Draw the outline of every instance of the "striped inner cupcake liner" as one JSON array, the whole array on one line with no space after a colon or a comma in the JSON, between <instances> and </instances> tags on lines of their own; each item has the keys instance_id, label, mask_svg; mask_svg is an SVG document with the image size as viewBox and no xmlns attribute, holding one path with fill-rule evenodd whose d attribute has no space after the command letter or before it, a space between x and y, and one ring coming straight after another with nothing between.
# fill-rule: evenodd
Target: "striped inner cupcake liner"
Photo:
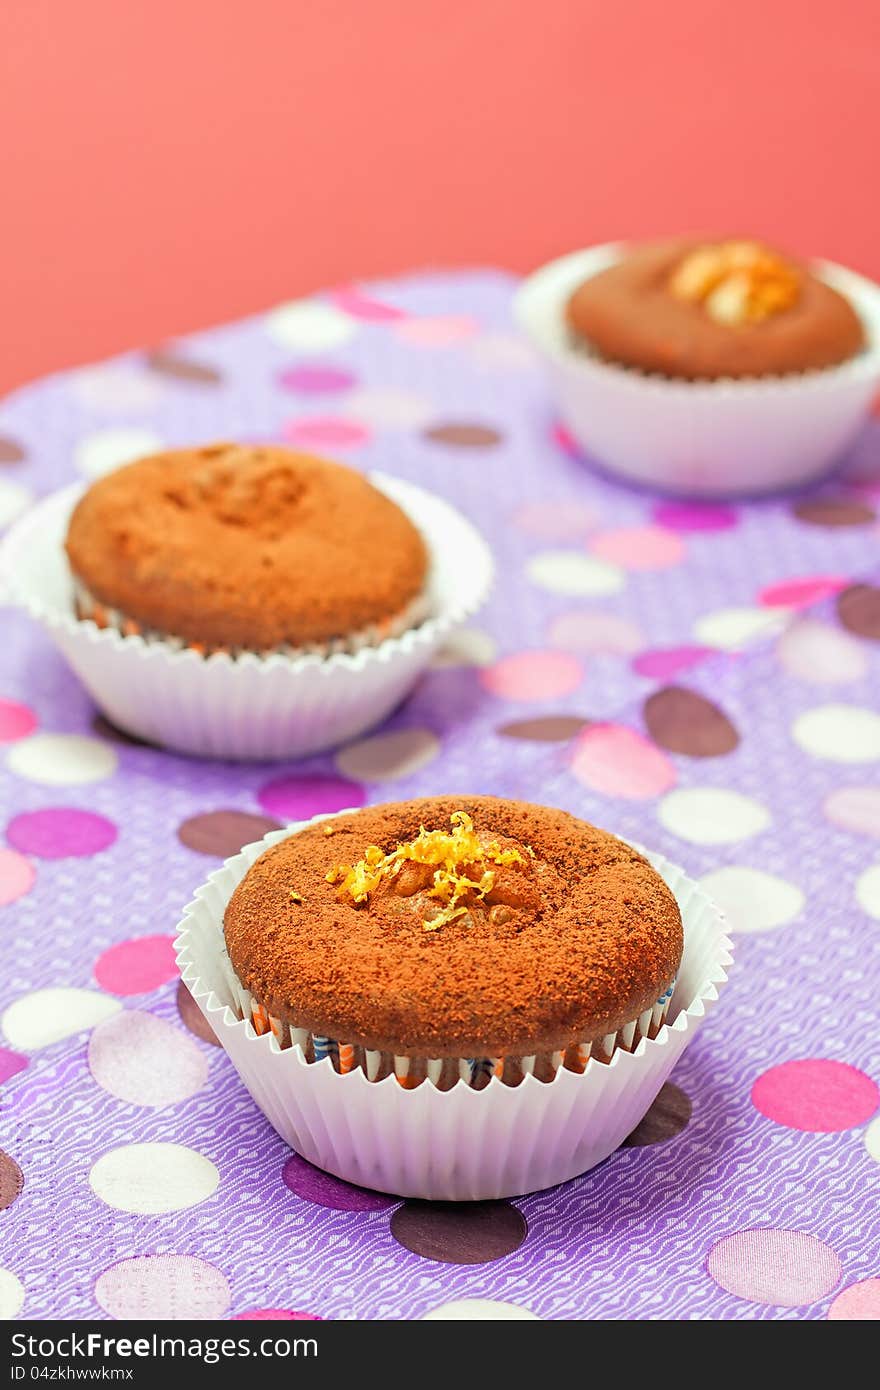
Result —
<instances>
[{"instance_id":1,"label":"striped inner cupcake liner","mask_svg":"<svg viewBox=\"0 0 880 1390\"><path fill-rule=\"evenodd\" d=\"M336 1073L345 1074L360 1068L370 1082L380 1081L392 1074L404 1089L413 1089L426 1081L440 1090L450 1090L459 1081L476 1090L484 1088L494 1075L507 1085L516 1086L529 1074L544 1082L551 1082L560 1068L583 1074L590 1063L608 1065L617 1049L634 1052L643 1039L654 1040L665 1024L676 982L674 977L655 1003L620 1029L592 1042L583 1042L555 1052L489 1057L451 1057L437 1058L401 1056L334 1039L293 1026L269 1013L239 981L225 951L221 963L238 1018L249 1021L258 1035L272 1034L282 1050L297 1046L308 1063L330 1060Z\"/></svg>"},{"instance_id":2,"label":"striped inner cupcake liner","mask_svg":"<svg viewBox=\"0 0 880 1390\"><path fill-rule=\"evenodd\" d=\"M322 643L311 643L296 647L288 643L255 653L266 657L278 655L290 658L313 656L327 658L341 654L353 654L365 648L375 647L418 626L431 616L431 605L427 594L422 593L398 614L350 634ZM137 636L150 643L163 643L175 650L191 649L206 657L223 652L234 658L252 650L244 647L209 646L203 643L186 641L147 627L117 609L97 601L81 581L74 577L74 611L79 621L91 621L101 630L114 629L124 636Z\"/></svg>"}]
</instances>

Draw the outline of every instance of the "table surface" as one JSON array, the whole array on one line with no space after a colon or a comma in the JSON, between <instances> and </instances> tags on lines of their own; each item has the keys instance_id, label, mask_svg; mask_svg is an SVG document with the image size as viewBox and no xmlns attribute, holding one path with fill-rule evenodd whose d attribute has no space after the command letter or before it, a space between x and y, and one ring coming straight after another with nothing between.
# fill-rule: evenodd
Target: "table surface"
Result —
<instances>
[{"instance_id":1,"label":"table surface","mask_svg":"<svg viewBox=\"0 0 880 1390\"><path fill-rule=\"evenodd\" d=\"M44 493L156 447L218 438L279 439L412 479L457 503L483 530L495 551L499 579L490 602L383 729L341 750L290 766L242 766L186 760L130 741L106 726L43 632L8 607L0 611L2 1038L0 1073L6 1080L0 1158L0 1313L37 1317L223 1317L418 1318L464 1299L487 1317L788 1318L878 1316L880 1031L877 1027L880 803L880 588L875 588L880 492L880 420L870 424L838 479L806 494L750 504L688 506L619 487L590 469L557 426L541 373L511 326L511 279L482 272L412 278L334 294L30 386L0 407L0 525ZM268 1126L177 980L171 943L182 906L221 858L276 824L343 806L445 791L452 787L559 805L666 853L703 881L729 911L737 958L723 997L631 1142L580 1180L512 1202L455 1207L401 1201L352 1188L303 1164Z\"/></svg>"}]
</instances>

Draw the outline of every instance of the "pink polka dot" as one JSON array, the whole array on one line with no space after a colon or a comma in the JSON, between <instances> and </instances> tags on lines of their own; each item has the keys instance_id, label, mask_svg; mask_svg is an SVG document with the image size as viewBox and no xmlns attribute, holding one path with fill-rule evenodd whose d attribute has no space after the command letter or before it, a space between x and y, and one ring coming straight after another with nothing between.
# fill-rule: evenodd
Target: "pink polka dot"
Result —
<instances>
[{"instance_id":1,"label":"pink polka dot","mask_svg":"<svg viewBox=\"0 0 880 1390\"><path fill-rule=\"evenodd\" d=\"M20 854L13 850L0 847L0 906L11 904L28 893L34 885L36 873L32 864Z\"/></svg>"},{"instance_id":2,"label":"pink polka dot","mask_svg":"<svg viewBox=\"0 0 880 1390\"><path fill-rule=\"evenodd\" d=\"M229 1307L230 1291L226 1276L212 1263L189 1255L164 1254L139 1256L122 1260L103 1272L96 1281L94 1293L99 1306L113 1318L121 1320L215 1320L223 1317Z\"/></svg>"},{"instance_id":3,"label":"pink polka dot","mask_svg":"<svg viewBox=\"0 0 880 1390\"><path fill-rule=\"evenodd\" d=\"M656 504L653 510L654 520L661 526L683 532L711 532L729 529L737 525L739 516L734 509L721 505L678 502L665 502Z\"/></svg>"},{"instance_id":4,"label":"pink polka dot","mask_svg":"<svg viewBox=\"0 0 880 1390\"><path fill-rule=\"evenodd\" d=\"M25 1056L0 1046L0 1085L27 1068L29 1059Z\"/></svg>"},{"instance_id":5,"label":"pink polka dot","mask_svg":"<svg viewBox=\"0 0 880 1390\"><path fill-rule=\"evenodd\" d=\"M673 531L654 526L622 528L605 532L594 537L589 546L592 553L608 563L616 564L630 571L659 570L673 567L681 562L685 554L684 545L679 536Z\"/></svg>"},{"instance_id":6,"label":"pink polka dot","mask_svg":"<svg viewBox=\"0 0 880 1390\"><path fill-rule=\"evenodd\" d=\"M292 775L275 779L263 785L258 791L258 800L268 814L286 822L305 820L315 816L363 806L367 793L361 784L339 777L315 775L296 776Z\"/></svg>"},{"instance_id":7,"label":"pink polka dot","mask_svg":"<svg viewBox=\"0 0 880 1390\"><path fill-rule=\"evenodd\" d=\"M332 292L330 297L334 305L343 312L360 321L379 323L396 321L407 317L405 311L377 299L361 291L355 286L344 286Z\"/></svg>"},{"instance_id":8,"label":"pink polka dot","mask_svg":"<svg viewBox=\"0 0 880 1390\"><path fill-rule=\"evenodd\" d=\"M97 983L107 991L124 996L142 993L155 989L178 975L172 936L150 935L120 943L103 952L95 964L94 972Z\"/></svg>"},{"instance_id":9,"label":"pink polka dot","mask_svg":"<svg viewBox=\"0 0 880 1390\"><path fill-rule=\"evenodd\" d=\"M831 1248L813 1235L801 1231L752 1228L736 1232L719 1240L710 1250L706 1268L714 1281L731 1294L751 1301L785 1307L795 1307L816 1301L826 1296L838 1281L841 1274L840 1260Z\"/></svg>"},{"instance_id":10,"label":"pink polka dot","mask_svg":"<svg viewBox=\"0 0 880 1390\"><path fill-rule=\"evenodd\" d=\"M276 1308L259 1308L234 1315L233 1320L260 1320L275 1321L298 1320L322 1320L319 1315L298 1311Z\"/></svg>"},{"instance_id":11,"label":"pink polka dot","mask_svg":"<svg viewBox=\"0 0 880 1390\"><path fill-rule=\"evenodd\" d=\"M579 652L603 654L628 655L638 649L643 639L642 634L633 622L617 614L588 609L582 609L560 615L552 621L548 635L551 642L555 645Z\"/></svg>"},{"instance_id":12,"label":"pink polka dot","mask_svg":"<svg viewBox=\"0 0 880 1390\"><path fill-rule=\"evenodd\" d=\"M867 785L837 788L828 795L823 805L824 814L831 823L843 830L880 840L880 787Z\"/></svg>"},{"instance_id":13,"label":"pink polka dot","mask_svg":"<svg viewBox=\"0 0 880 1390\"><path fill-rule=\"evenodd\" d=\"M350 420L336 417L310 417L291 420L285 423L282 431L284 439L292 445L304 448L346 449L359 447L369 441L370 433L365 426Z\"/></svg>"},{"instance_id":14,"label":"pink polka dot","mask_svg":"<svg viewBox=\"0 0 880 1390\"><path fill-rule=\"evenodd\" d=\"M160 1017L140 1010L126 1009L112 1015L93 1030L88 1043L88 1064L95 1082L105 1091L128 1104L158 1109L177 1104L195 1094L207 1080L209 1064L205 1052L192 1037Z\"/></svg>"},{"instance_id":15,"label":"pink polka dot","mask_svg":"<svg viewBox=\"0 0 880 1390\"><path fill-rule=\"evenodd\" d=\"M592 790L605 795L637 800L656 797L676 784L676 769L665 753L636 731L624 726L607 723L589 726L577 737L571 763L572 772L577 779Z\"/></svg>"},{"instance_id":16,"label":"pink polka dot","mask_svg":"<svg viewBox=\"0 0 880 1390\"><path fill-rule=\"evenodd\" d=\"M557 447L569 457L579 459L583 457L583 450L567 427L560 423L556 423L551 430L551 440Z\"/></svg>"},{"instance_id":17,"label":"pink polka dot","mask_svg":"<svg viewBox=\"0 0 880 1390\"><path fill-rule=\"evenodd\" d=\"M355 375L347 369L329 366L303 364L286 369L279 374L278 382L285 389L303 394L329 394L346 391L353 387L356 381Z\"/></svg>"},{"instance_id":18,"label":"pink polka dot","mask_svg":"<svg viewBox=\"0 0 880 1390\"><path fill-rule=\"evenodd\" d=\"M752 1103L766 1118L786 1127L806 1132L829 1133L842 1131L864 1123L875 1111L880 1103L880 1091L872 1079L854 1067L841 1062L825 1059L790 1060L763 1073L754 1083L751 1094Z\"/></svg>"},{"instance_id":19,"label":"pink polka dot","mask_svg":"<svg viewBox=\"0 0 880 1390\"><path fill-rule=\"evenodd\" d=\"M828 1313L829 1320L880 1320L880 1278L869 1278L848 1286L833 1300Z\"/></svg>"},{"instance_id":20,"label":"pink polka dot","mask_svg":"<svg viewBox=\"0 0 880 1390\"><path fill-rule=\"evenodd\" d=\"M573 542L585 539L587 535L597 524L598 516L594 509L582 503L569 501L565 502L532 502L519 507L513 514L511 519L517 528L530 535L549 542Z\"/></svg>"},{"instance_id":21,"label":"pink polka dot","mask_svg":"<svg viewBox=\"0 0 880 1390\"><path fill-rule=\"evenodd\" d=\"M637 674L654 679L665 680L693 668L714 654L714 649L693 645L685 645L678 647L655 649L640 653L632 662L633 669Z\"/></svg>"},{"instance_id":22,"label":"pink polka dot","mask_svg":"<svg viewBox=\"0 0 880 1390\"><path fill-rule=\"evenodd\" d=\"M849 581L838 576L811 576L791 579L767 586L759 592L758 599L761 605L771 607L786 607L799 608L807 606L831 596L846 587Z\"/></svg>"},{"instance_id":23,"label":"pink polka dot","mask_svg":"<svg viewBox=\"0 0 880 1390\"><path fill-rule=\"evenodd\" d=\"M8 841L18 850L46 859L90 856L106 849L116 841L118 831L115 825L103 816L84 810L64 807L44 809L20 814L10 822L7 832Z\"/></svg>"},{"instance_id":24,"label":"pink polka dot","mask_svg":"<svg viewBox=\"0 0 880 1390\"><path fill-rule=\"evenodd\" d=\"M504 699L516 701L528 701L558 698L571 693L581 684L584 672L581 662L567 652L547 650L518 652L504 658L480 673L481 684L491 693Z\"/></svg>"},{"instance_id":25,"label":"pink polka dot","mask_svg":"<svg viewBox=\"0 0 880 1390\"><path fill-rule=\"evenodd\" d=\"M33 732L38 722L33 712L26 706L17 702L4 699L0 699L0 743L10 742L26 736Z\"/></svg>"},{"instance_id":26,"label":"pink polka dot","mask_svg":"<svg viewBox=\"0 0 880 1390\"><path fill-rule=\"evenodd\" d=\"M479 324L472 317L463 315L449 315L406 319L395 326L396 334L410 344L432 347L441 347L453 344L474 336L479 330Z\"/></svg>"}]
</instances>

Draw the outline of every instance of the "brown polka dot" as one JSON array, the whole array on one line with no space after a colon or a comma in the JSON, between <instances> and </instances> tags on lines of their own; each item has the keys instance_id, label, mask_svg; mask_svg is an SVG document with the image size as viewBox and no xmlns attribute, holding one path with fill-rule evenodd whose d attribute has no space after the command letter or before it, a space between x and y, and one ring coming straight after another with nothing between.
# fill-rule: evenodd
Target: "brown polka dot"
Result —
<instances>
[{"instance_id":1,"label":"brown polka dot","mask_svg":"<svg viewBox=\"0 0 880 1390\"><path fill-rule=\"evenodd\" d=\"M0 1210L4 1210L14 1203L22 1191L24 1184L24 1178L20 1167L10 1155L0 1149Z\"/></svg>"},{"instance_id":2,"label":"brown polka dot","mask_svg":"<svg viewBox=\"0 0 880 1390\"><path fill-rule=\"evenodd\" d=\"M392 1215L390 1225L392 1235L404 1247L428 1260L461 1265L486 1263L509 1255L522 1244L527 1232L526 1220L518 1209L504 1202L436 1203L409 1200Z\"/></svg>"},{"instance_id":3,"label":"brown polka dot","mask_svg":"<svg viewBox=\"0 0 880 1390\"><path fill-rule=\"evenodd\" d=\"M186 820L178 827L178 837L185 846L199 853L226 858L236 854L246 844L257 841L270 831L280 829L281 825L278 821L258 814L233 810L219 810L197 815Z\"/></svg>"},{"instance_id":4,"label":"brown polka dot","mask_svg":"<svg viewBox=\"0 0 880 1390\"><path fill-rule=\"evenodd\" d=\"M848 587L837 596L837 612L841 625L855 635L874 641L880 641L880 588L865 584L859 584Z\"/></svg>"},{"instance_id":5,"label":"brown polka dot","mask_svg":"<svg viewBox=\"0 0 880 1390\"><path fill-rule=\"evenodd\" d=\"M429 440L458 448L487 448L497 446L502 440L502 434L494 428L476 423L450 421L430 427L424 431L424 437Z\"/></svg>"},{"instance_id":6,"label":"brown polka dot","mask_svg":"<svg viewBox=\"0 0 880 1390\"><path fill-rule=\"evenodd\" d=\"M644 717L648 731L655 742L669 751L695 757L713 757L730 753L739 744L739 734L725 713L703 696L683 687L669 686L657 691L647 698L644 704Z\"/></svg>"},{"instance_id":7,"label":"brown polka dot","mask_svg":"<svg viewBox=\"0 0 880 1390\"><path fill-rule=\"evenodd\" d=\"M558 715L515 721L500 727L497 732L502 736L519 740L542 742L561 742L568 741L584 728L590 721L579 716Z\"/></svg>"},{"instance_id":8,"label":"brown polka dot","mask_svg":"<svg viewBox=\"0 0 880 1390\"><path fill-rule=\"evenodd\" d=\"M623 1147L640 1147L666 1143L685 1129L691 1118L692 1106L690 1099L679 1087L671 1083L666 1083L642 1121L623 1143Z\"/></svg>"},{"instance_id":9,"label":"brown polka dot","mask_svg":"<svg viewBox=\"0 0 880 1390\"><path fill-rule=\"evenodd\" d=\"M25 458L26 454L24 448L14 439L8 436L0 436L0 464L9 464L19 462Z\"/></svg>"},{"instance_id":10,"label":"brown polka dot","mask_svg":"<svg viewBox=\"0 0 880 1390\"><path fill-rule=\"evenodd\" d=\"M96 714L92 721L92 729L95 734L110 741L130 746L152 747L156 746L133 734L128 733L112 723L104 715Z\"/></svg>"},{"instance_id":11,"label":"brown polka dot","mask_svg":"<svg viewBox=\"0 0 880 1390\"><path fill-rule=\"evenodd\" d=\"M875 520L875 511L864 503L844 497L817 497L796 503L792 509L794 516L802 522L812 525L829 528L841 528L865 525Z\"/></svg>"},{"instance_id":12,"label":"brown polka dot","mask_svg":"<svg viewBox=\"0 0 880 1390\"><path fill-rule=\"evenodd\" d=\"M217 1046L222 1046L213 1030L206 1020L183 980L179 980L176 1001L179 1017L186 1028L193 1034L204 1042Z\"/></svg>"},{"instance_id":13,"label":"brown polka dot","mask_svg":"<svg viewBox=\"0 0 880 1390\"><path fill-rule=\"evenodd\" d=\"M187 359L170 350L159 349L147 354L147 366L156 373L174 379L207 385L216 385L222 381L222 373L212 366Z\"/></svg>"}]
</instances>

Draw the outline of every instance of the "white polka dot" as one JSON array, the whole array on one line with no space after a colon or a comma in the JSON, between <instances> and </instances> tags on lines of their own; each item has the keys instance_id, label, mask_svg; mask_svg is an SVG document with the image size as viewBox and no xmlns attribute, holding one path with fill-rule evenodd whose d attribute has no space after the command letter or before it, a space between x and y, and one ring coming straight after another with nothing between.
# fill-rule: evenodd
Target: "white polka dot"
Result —
<instances>
[{"instance_id":1,"label":"white polka dot","mask_svg":"<svg viewBox=\"0 0 880 1390\"><path fill-rule=\"evenodd\" d=\"M695 844L715 845L733 843L746 839L765 829L771 822L771 817L766 808L752 798L735 791L723 789L694 787L673 790L664 797L659 807L659 819L664 827L678 837Z\"/></svg>"},{"instance_id":2,"label":"white polka dot","mask_svg":"<svg viewBox=\"0 0 880 1390\"><path fill-rule=\"evenodd\" d=\"M21 1310L24 1302L25 1292L23 1285L16 1275L7 1269L0 1269L0 1320L9 1320L15 1318Z\"/></svg>"},{"instance_id":3,"label":"white polka dot","mask_svg":"<svg viewBox=\"0 0 880 1390\"><path fill-rule=\"evenodd\" d=\"M318 301L304 300L282 304L266 316L265 325L267 332L279 345L292 350L317 351L331 350L349 341L357 333L357 322L331 305Z\"/></svg>"},{"instance_id":4,"label":"white polka dot","mask_svg":"<svg viewBox=\"0 0 880 1390\"><path fill-rule=\"evenodd\" d=\"M116 364L83 369L69 377L67 381L68 388L79 403L93 412L107 414L119 414L147 409L154 405L161 393L160 385L146 373L131 366Z\"/></svg>"},{"instance_id":5,"label":"white polka dot","mask_svg":"<svg viewBox=\"0 0 880 1390\"><path fill-rule=\"evenodd\" d=\"M624 587L626 580L625 571L593 556L576 551L552 550L538 553L531 558L527 566L528 577L539 587L553 593L575 596L602 596L617 592Z\"/></svg>"},{"instance_id":6,"label":"white polka dot","mask_svg":"<svg viewBox=\"0 0 880 1390\"><path fill-rule=\"evenodd\" d=\"M422 729L413 729L378 735L358 741L341 750L336 757L337 768L345 776L357 781L391 781L411 775L435 758L440 748L440 741L432 732Z\"/></svg>"},{"instance_id":7,"label":"white polka dot","mask_svg":"<svg viewBox=\"0 0 880 1390\"><path fill-rule=\"evenodd\" d=\"M875 864L864 871L859 877L856 884L856 896L860 905L867 914L876 919L880 919L880 864Z\"/></svg>"},{"instance_id":8,"label":"white polka dot","mask_svg":"<svg viewBox=\"0 0 880 1390\"><path fill-rule=\"evenodd\" d=\"M809 617L797 619L781 636L777 644L777 655L786 672L810 684L825 685L844 684L861 678L867 670L867 654L862 644L843 630Z\"/></svg>"},{"instance_id":9,"label":"white polka dot","mask_svg":"<svg viewBox=\"0 0 880 1390\"><path fill-rule=\"evenodd\" d=\"M356 390L346 397L343 412L346 416L350 416L359 423L364 423L379 429L384 428L416 429L427 423L436 413L430 402L418 394L400 389L364 387Z\"/></svg>"},{"instance_id":10,"label":"white polka dot","mask_svg":"<svg viewBox=\"0 0 880 1390\"><path fill-rule=\"evenodd\" d=\"M537 365L536 355L527 342L513 335L500 332L489 332L479 335L469 346L469 353L479 366L488 369L511 370L529 370Z\"/></svg>"},{"instance_id":11,"label":"white polka dot","mask_svg":"<svg viewBox=\"0 0 880 1390\"><path fill-rule=\"evenodd\" d=\"M704 615L694 625L694 634L701 644L724 650L739 650L780 629L787 621L789 616L786 610L776 610L760 607L730 607Z\"/></svg>"},{"instance_id":12,"label":"white polka dot","mask_svg":"<svg viewBox=\"0 0 880 1390\"><path fill-rule=\"evenodd\" d=\"M96 991L79 988L50 987L34 991L17 999L7 1007L0 1019L0 1028L11 1045L24 1051L40 1048L93 1027L119 1011L121 1006L118 1000Z\"/></svg>"},{"instance_id":13,"label":"white polka dot","mask_svg":"<svg viewBox=\"0 0 880 1390\"><path fill-rule=\"evenodd\" d=\"M31 737L20 740L13 745L7 759L9 769L24 780L48 786L70 786L96 782L112 775L118 764L118 755L109 744L87 736L70 734L36 734Z\"/></svg>"},{"instance_id":14,"label":"white polka dot","mask_svg":"<svg viewBox=\"0 0 880 1390\"><path fill-rule=\"evenodd\" d=\"M876 1117L870 1124L865 1133L865 1145L870 1156L880 1164L880 1117Z\"/></svg>"},{"instance_id":15,"label":"white polka dot","mask_svg":"<svg viewBox=\"0 0 880 1390\"><path fill-rule=\"evenodd\" d=\"M476 628L462 628L452 635L449 640L435 655L431 664L434 669L469 666L482 667L490 665L497 655L497 644L489 634Z\"/></svg>"},{"instance_id":16,"label":"white polka dot","mask_svg":"<svg viewBox=\"0 0 880 1390\"><path fill-rule=\"evenodd\" d=\"M81 438L74 451L74 461L79 471L89 478L96 478L137 459L156 452L163 448L163 442L158 435L148 429L134 427L105 428Z\"/></svg>"},{"instance_id":17,"label":"white polka dot","mask_svg":"<svg viewBox=\"0 0 880 1390\"><path fill-rule=\"evenodd\" d=\"M0 477L0 528L7 526L11 523L28 508L33 500L33 494L28 488L18 483Z\"/></svg>"},{"instance_id":18,"label":"white polka dot","mask_svg":"<svg viewBox=\"0 0 880 1390\"><path fill-rule=\"evenodd\" d=\"M453 1300L442 1304L425 1314L423 1320L538 1320L537 1315L523 1306L505 1301L479 1298Z\"/></svg>"},{"instance_id":19,"label":"white polka dot","mask_svg":"<svg viewBox=\"0 0 880 1390\"><path fill-rule=\"evenodd\" d=\"M731 930L738 933L752 933L765 931L787 924L801 913L805 900L803 892L794 884L774 874L750 867L733 865L706 874L699 881L706 892L724 910Z\"/></svg>"},{"instance_id":20,"label":"white polka dot","mask_svg":"<svg viewBox=\"0 0 880 1390\"><path fill-rule=\"evenodd\" d=\"M804 751L817 758L848 764L866 763L880 760L880 716L871 709L843 704L825 704L805 712L793 722L792 735L795 741Z\"/></svg>"},{"instance_id":21,"label":"white polka dot","mask_svg":"<svg viewBox=\"0 0 880 1390\"><path fill-rule=\"evenodd\" d=\"M140 1214L156 1214L177 1211L194 1206L210 1197L219 1185L220 1176L215 1164L194 1149L175 1143L154 1142L125 1145L103 1154L92 1167L88 1180L95 1195L109 1206L122 1211Z\"/></svg>"}]
</instances>

